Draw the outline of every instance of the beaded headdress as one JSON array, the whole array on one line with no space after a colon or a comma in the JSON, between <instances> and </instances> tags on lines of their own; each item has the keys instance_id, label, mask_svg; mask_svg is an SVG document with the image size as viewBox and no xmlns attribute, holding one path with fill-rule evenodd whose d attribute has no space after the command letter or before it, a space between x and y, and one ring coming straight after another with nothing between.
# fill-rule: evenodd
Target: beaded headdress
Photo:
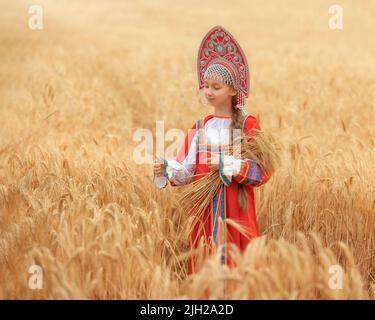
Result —
<instances>
[{"instance_id":1,"label":"beaded headdress","mask_svg":"<svg viewBox=\"0 0 375 320\"><path fill-rule=\"evenodd\" d=\"M233 100L233 108L239 108L246 116L246 101L248 97L250 84L249 77L249 70L247 61L244 52L238 43L234 38L227 30L220 26L214 26L204 37L201 43L198 53L197 66L199 87L200 95L203 97L204 79L213 79L218 80L228 85L232 85L237 92Z\"/></svg>"}]
</instances>

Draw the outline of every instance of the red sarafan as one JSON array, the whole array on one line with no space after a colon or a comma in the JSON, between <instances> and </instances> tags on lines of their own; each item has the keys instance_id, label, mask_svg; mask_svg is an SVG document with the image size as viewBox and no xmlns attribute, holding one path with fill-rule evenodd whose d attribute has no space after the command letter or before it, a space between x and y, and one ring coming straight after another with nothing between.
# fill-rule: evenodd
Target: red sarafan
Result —
<instances>
[{"instance_id":1,"label":"red sarafan","mask_svg":"<svg viewBox=\"0 0 375 320\"><path fill-rule=\"evenodd\" d=\"M224 182L200 220L197 220L193 226L190 238L190 244L192 248L197 248L202 237L207 248L212 248L212 240L216 241L219 226L218 221L218 217L224 219L229 218L240 224L246 231L241 233L237 228L226 223L223 224L225 242L222 253L222 263L231 267L234 266L228 253L229 243L234 243L239 248L241 252L245 249L251 239L259 235L259 231L257 223L253 188L258 187L267 182L270 178L262 168L251 159L241 159L241 171L234 177L229 186L225 186ZM194 174L190 181L186 175L186 183L200 179L211 171L206 162L201 159L209 159L213 153L217 153L217 150L226 150L228 144L215 144L205 143L210 137L210 132L208 129L219 123L223 123L227 118L210 115L197 121L185 137L185 141L178 154L176 161L182 165L187 162L189 153L195 148L196 164ZM251 115L244 117L243 128L243 133L247 135L256 134L251 129L256 129L260 130L260 126L256 118ZM241 183L248 196L248 206L246 211L243 211L239 208L237 199L239 186ZM196 271L196 267L197 256L193 255L189 258L188 267L188 273L190 274ZM183 184L169 179L169 185L173 187ZM196 146L192 137L196 132Z\"/></svg>"}]
</instances>

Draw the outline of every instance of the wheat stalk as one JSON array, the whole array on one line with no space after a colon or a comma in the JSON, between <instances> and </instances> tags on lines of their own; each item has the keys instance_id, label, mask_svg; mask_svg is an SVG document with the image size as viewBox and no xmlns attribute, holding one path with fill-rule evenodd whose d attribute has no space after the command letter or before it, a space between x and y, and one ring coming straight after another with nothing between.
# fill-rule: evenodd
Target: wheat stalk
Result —
<instances>
[{"instance_id":1,"label":"wheat stalk","mask_svg":"<svg viewBox=\"0 0 375 320\"><path fill-rule=\"evenodd\" d=\"M254 129L255 135L242 135L241 140L241 144L238 144L239 148L236 148L237 144L235 142L234 149L231 145L229 152L230 154L232 152L235 157L241 159L251 159L262 167L266 171L268 175L272 175L281 162L279 154L281 148L272 135L259 130ZM222 185L219 173L219 169L213 169L205 175L201 175L198 179L186 185L180 187L179 201L186 210L198 220L201 220L205 211Z\"/></svg>"}]
</instances>

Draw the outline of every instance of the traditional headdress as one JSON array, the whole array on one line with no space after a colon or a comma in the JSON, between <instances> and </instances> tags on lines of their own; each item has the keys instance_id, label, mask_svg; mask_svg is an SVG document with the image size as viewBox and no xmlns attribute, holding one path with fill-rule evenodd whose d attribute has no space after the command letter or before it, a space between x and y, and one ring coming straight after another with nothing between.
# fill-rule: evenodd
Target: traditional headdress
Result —
<instances>
[{"instance_id":1,"label":"traditional headdress","mask_svg":"<svg viewBox=\"0 0 375 320\"><path fill-rule=\"evenodd\" d=\"M202 41L199 49L197 62L199 89L201 95L203 95L204 79L211 79L219 80L228 85L232 85L237 92L233 100L233 107L241 109L245 116L247 113L245 108L250 86L248 64L244 53L239 44L227 30L220 26L214 26L205 36Z\"/></svg>"}]
</instances>

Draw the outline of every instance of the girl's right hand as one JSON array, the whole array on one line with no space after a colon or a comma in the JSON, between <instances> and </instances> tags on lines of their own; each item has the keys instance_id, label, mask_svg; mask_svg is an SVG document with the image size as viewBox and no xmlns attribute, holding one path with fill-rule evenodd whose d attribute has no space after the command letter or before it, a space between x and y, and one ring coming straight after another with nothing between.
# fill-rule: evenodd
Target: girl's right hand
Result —
<instances>
[{"instance_id":1,"label":"girl's right hand","mask_svg":"<svg viewBox=\"0 0 375 320\"><path fill-rule=\"evenodd\" d=\"M164 174L164 162L162 158L158 157L157 156L154 162L154 174L156 177L163 176Z\"/></svg>"}]
</instances>

